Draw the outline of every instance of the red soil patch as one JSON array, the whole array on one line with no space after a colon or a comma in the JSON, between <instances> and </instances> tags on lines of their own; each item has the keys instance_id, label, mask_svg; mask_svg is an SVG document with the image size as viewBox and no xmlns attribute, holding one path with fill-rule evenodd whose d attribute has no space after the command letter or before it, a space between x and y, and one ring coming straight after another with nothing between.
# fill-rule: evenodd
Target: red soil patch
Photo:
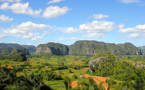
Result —
<instances>
[{"instance_id":1,"label":"red soil patch","mask_svg":"<svg viewBox=\"0 0 145 90\"><path fill-rule=\"evenodd\" d=\"M104 90L108 90L108 84L105 82L110 78L106 77L94 76L87 75L89 74L84 74L83 77L85 78L89 78L94 80L97 84L97 85L101 85L99 84L102 83L102 86L106 89ZM74 82L70 82L72 83L70 84L72 88L74 88L78 87L78 83L77 85L78 81L72 81Z\"/></svg>"},{"instance_id":2,"label":"red soil patch","mask_svg":"<svg viewBox=\"0 0 145 90\"><path fill-rule=\"evenodd\" d=\"M90 68L86 67L82 69L87 70Z\"/></svg>"},{"instance_id":3,"label":"red soil patch","mask_svg":"<svg viewBox=\"0 0 145 90\"><path fill-rule=\"evenodd\" d=\"M91 77L87 74L84 74L83 76L84 78L88 78Z\"/></svg>"},{"instance_id":4,"label":"red soil patch","mask_svg":"<svg viewBox=\"0 0 145 90\"><path fill-rule=\"evenodd\" d=\"M13 67L11 66L6 67L9 69L13 69Z\"/></svg>"},{"instance_id":5,"label":"red soil patch","mask_svg":"<svg viewBox=\"0 0 145 90\"><path fill-rule=\"evenodd\" d=\"M78 81L72 81L70 84L71 87L74 88L78 87Z\"/></svg>"},{"instance_id":6,"label":"red soil patch","mask_svg":"<svg viewBox=\"0 0 145 90\"><path fill-rule=\"evenodd\" d=\"M109 87L107 83L103 83L102 86L106 89L104 90L108 90L108 86Z\"/></svg>"},{"instance_id":7,"label":"red soil patch","mask_svg":"<svg viewBox=\"0 0 145 90\"><path fill-rule=\"evenodd\" d=\"M100 85L100 81L94 78L91 78L98 84L96 85Z\"/></svg>"},{"instance_id":8,"label":"red soil patch","mask_svg":"<svg viewBox=\"0 0 145 90\"><path fill-rule=\"evenodd\" d=\"M96 79L102 82L105 82L110 78L106 77L94 76L91 77L95 79Z\"/></svg>"}]
</instances>

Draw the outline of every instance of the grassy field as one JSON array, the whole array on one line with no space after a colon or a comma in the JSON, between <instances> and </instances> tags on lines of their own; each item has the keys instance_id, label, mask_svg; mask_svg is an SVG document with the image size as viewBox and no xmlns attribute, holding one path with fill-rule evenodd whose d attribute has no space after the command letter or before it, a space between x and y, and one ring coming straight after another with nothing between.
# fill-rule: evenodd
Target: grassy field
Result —
<instances>
[{"instance_id":1,"label":"grassy field","mask_svg":"<svg viewBox=\"0 0 145 90\"><path fill-rule=\"evenodd\" d=\"M117 90L116 87L118 87L119 83L124 83L122 84L128 83L123 81L126 79L120 80L122 79L115 79L112 74L112 76L102 76L105 74L96 73L100 71L98 71L95 73L90 73L88 69L89 69L88 61L92 59L92 57L78 56L53 56L49 57L34 57L30 58L26 61L22 62L11 61L7 60L1 60L0 63L0 69L5 68L9 69L10 70L16 70L16 77L24 77L31 81L35 84L37 84L38 83L33 81L35 81L38 79L45 85L49 86L51 89L56 90L66 90L70 89L75 90L96 90L93 88L99 88L97 89L104 90L102 89L108 90L110 87L110 90L115 89L113 90ZM145 66L145 60L143 56L140 57L136 56L117 56L117 58L121 59L120 62L135 63L144 64ZM7 85L6 88L8 90L14 90L10 88L17 88L13 86L10 85ZM122 73L126 73L126 71L121 70L119 66L119 68ZM133 80L129 80L127 81L134 82L135 82L134 79ZM128 87L125 86L127 85L123 85L127 88L132 88L132 86ZM125 78L125 75L123 75L119 77L121 77ZM143 80L145 79L144 76L145 76L143 73ZM104 69L102 67L102 71L99 72L103 72ZM110 78L106 80L103 79L105 78ZM125 87L119 87L121 88L120 90L124 88ZM36 79L36 80L32 81L34 80L32 79ZM112 84L113 82L116 84ZM129 72L133 73L132 71ZM104 81L100 81L103 80L105 80ZM100 78L102 79L97 79ZM110 83L111 80L111 84Z\"/></svg>"}]
</instances>

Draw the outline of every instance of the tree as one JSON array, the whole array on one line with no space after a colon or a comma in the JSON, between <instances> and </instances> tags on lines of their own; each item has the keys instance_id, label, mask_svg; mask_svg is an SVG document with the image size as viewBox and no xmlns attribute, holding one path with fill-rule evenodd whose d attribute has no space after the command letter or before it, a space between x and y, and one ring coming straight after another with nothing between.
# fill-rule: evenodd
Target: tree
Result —
<instances>
[{"instance_id":1,"label":"tree","mask_svg":"<svg viewBox=\"0 0 145 90\"><path fill-rule=\"evenodd\" d=\"M10 59L13 59L15 61L23 61L27 60L26 54L22 52L19 52L15 50L11 52L13 53L10 54Z\"/></svg>"}]
</instances>

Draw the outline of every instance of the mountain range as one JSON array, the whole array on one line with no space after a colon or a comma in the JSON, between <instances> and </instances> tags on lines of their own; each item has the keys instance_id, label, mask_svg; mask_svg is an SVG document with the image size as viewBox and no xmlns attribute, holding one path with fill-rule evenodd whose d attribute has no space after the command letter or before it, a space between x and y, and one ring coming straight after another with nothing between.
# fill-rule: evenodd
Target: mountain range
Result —
<instances>
[{"instance_id":1,"label":"mountain range","mask_svg":"<svg viewBox=\"0 0 145 90\"><path fill-rule=\"evenodd\" d=\"M106 52L110 52L116 55L133 55L145 53L145 46L141 47L137 47L134 45L130 43L119 44L109 43L101 42L90 40L79 40L81 41L76 41L74 44L70 45L66 45L58 43L50 42L46 44L41 44L36 47L32 45L23 45L7 43L0 43L0 55L8 55L14 51L14 50L27 54L31 54L44 55L42 54L49 55L72 55L85 56L89 56L93 55L97 53Z\"/></svg>"},{"instance_id":2,"label":"mountain range","mask_svg":"<svg viewBox=\"0 0 145 90\"><path fill-rule=\"evenodd\" d=\"M85 56L89 56L93 55L97 53L105 52L107 52L105 51L110 52L117 55L135 55L139 53L140 55L140 49L134 45L130 43L119 44L109 43L101 42L90 40L79 40L81 41L76 41L75 43L71 45L67 45L51 42L46 44L42 44L38 46L36 50L36 54L45 54L62 55L74 55Z\"/></svg>"}]
</instances>

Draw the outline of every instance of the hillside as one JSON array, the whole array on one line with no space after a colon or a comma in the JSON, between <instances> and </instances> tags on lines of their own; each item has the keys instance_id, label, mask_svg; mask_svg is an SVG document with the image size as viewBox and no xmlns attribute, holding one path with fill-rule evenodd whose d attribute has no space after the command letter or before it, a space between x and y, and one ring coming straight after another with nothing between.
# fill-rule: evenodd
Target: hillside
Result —
<instances>
[{"instance_id":1,"label":"hillside","mask_svg":"<svg viewBox=\"0 0 145 90\"><path fill-rule=\"evenodd\" d=\"M31 54L36 52L36 47L32 45L21 45L25 48L28 49L29 53L31 53Z\"/></svg>"},{"instance_id":2,"label":"hillside","mask_svg":"<svg viewBox=\"0 0 145 90\"><path fill-rule=\"evenodd\" d=\"M36 54L47 54L60 55L68 55L68 49L69 51L68 46L62 44L50 42L51 43L46 44L42 44L37 47Z\"/></svg>"},{"instance_id":3,"label":"hillside","mask_svg":"<svg viewBox=\"0 0 145 90\"><path fill-rule=\"evenodd\" d=\"M88 56L96 54L96 53L105 52L107 51L117 55L136 55L136 53L138 50L138 48L132 44L131 43L117 44L109 43L101 42L85 40L79 40L81 41L77 41L73 44L69 46L57 43L54 43L42 44L37 47L36 54L47 54L62 55L81 55L86 56L86 55Z\"/></svg>"},{"instance_id":4,"label":"hillside","mask_svg":"<svg viewBox=\"0 0 145 90\"><path fill-rule=\"evenodd\" d=\"M136 53L139 49L137 47L130 43L119 44L109 43L93 41L85 40L79 40L81 41L76 41L74 44L70 45L70 46L58 43L54 43L52 42L45 44L41 44L36 48L35 46L31 45L26 45L12 44L0 43L0 55L7 55L11 54L14 51L22 52L23 54L27 54L31 53L29 54L35 53L40 55L41 54L45 54L45 55L49 54L54 55L70 55L87 56L91 56L97 53L106 52L106 51L116 55L136 55ZM144 53L145 51L145 50L142 46L141 48Z\"/></svg>"},{"instance_id":5,"label":"hillside","mask_svg":"<svg viewBox=\"0 0 145 90\"><path fill-rule=\"evenodd\" d=\"M74 55L93 55L97 53L104 52L106 52L107 51L117 55L135 55L137 50L138 50L137 47L130 43L119 44L107 43L94 41L82 40L83 41L78 41L74 43L74 44L70 46L69 50L69 54Z\"/></svg>"},{"instance_id":6,"label":"hillside","mask_svg":"<svg viewBox=\"0 0 145 90\"><path fill-rule=\"evenodd\" d=\"M25 48L22 46L18 44L2 43L0 43L0 55L8 55L12 53L14 51L20 52L24 54L29 54L29 51Z\"/></svg>"},{"instance_id":7,"label":"hillside","mask_svg":"<svg viewBox=\"0 0 145 90\"><path fill-rule=\"evenodd\" d=\"M22 61L27 60L27 55L29 55L29 50L25 48L21 45L17 44L2 43L0 43L0 60L4 60L8 59L16 61Z\"/></svg>"},{"instance_id":8,"label":"hillside","mask_svg":"<svg viewBox=\"0 0 145 90\"><path fill-rule=\"evenodd\" d=\"M145 46L140 46L142 47L137 47L142 50L143 54L145 54Z\"/></svg>"}]
</instances>

